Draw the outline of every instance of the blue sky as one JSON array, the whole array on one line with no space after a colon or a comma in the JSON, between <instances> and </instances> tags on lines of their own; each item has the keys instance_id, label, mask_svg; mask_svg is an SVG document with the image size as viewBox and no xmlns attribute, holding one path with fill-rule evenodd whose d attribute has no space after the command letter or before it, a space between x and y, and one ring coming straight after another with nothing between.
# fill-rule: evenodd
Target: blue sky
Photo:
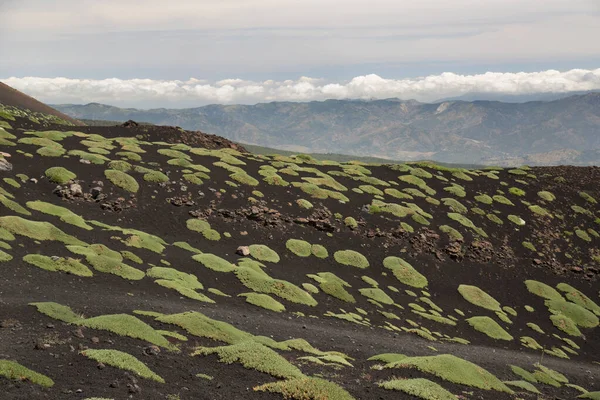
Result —
<instances>
[{"instance_id":1,"label":"blue sky","mask_svg":"<svg viewBox=\"0 0 600 400\"><path fill-rule=\"evenodd\" d=\"M453 0L372 0L368 2L353 0L219 0L138 1L126 0L58 0L4 0L0 5L0 79L49 102L102 100L122 105L142 104L150 83L139 86L142 79L155 81L166 105L215 102L322 99L328 92L316 91L300 96L278 93L269 82L274 80L279 88L288 86L286 79L306 87L303 77L314 78L318 88L327 84L346 85L355 78L374 74L382 78L380 90L374 86L353 96L389 97L388 80L414 80L424 76L439 77L445 72L469 77L473 83L448 92L448 84L431 78L427 89L406 90L406 85L397 85L396 97L413 97L424 100L462 94L467 90L515 91L578 90L598 86L596 71L600 65L600 4L598 0ZM215 97L182 95L177 82L189 82L190 77L216 88L221 80L241 79L245 86L254 88L253 95ZM545 86L540 84L541 72L549 70L569 71L573 69L592 71L592 75L579 74L576 82L566 81ZM523 81L518 85L494 87L482 83L481 78L488 71L503 73L536 72L527 76L505 75L505 79ZM60 88L69 89L72 93L60 96ZM346 89L331 97L350 94Z\"/></svg>"}]
</instances>

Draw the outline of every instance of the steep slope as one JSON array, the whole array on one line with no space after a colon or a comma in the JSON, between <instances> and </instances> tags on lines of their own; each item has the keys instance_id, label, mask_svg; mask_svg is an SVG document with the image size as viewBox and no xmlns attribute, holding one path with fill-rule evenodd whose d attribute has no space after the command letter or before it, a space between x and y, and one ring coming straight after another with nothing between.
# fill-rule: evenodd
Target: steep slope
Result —
<instances>
[{"instance_id":1,"label":"steep slope","mask_svg":"<svg viewBox=\"0 0 600 400\"><path fill-rule=\"evenodd\" d=\"M428 104L393 99L368 101L343 100L303 103L277 102L253 105L215 105L183 110L163 109L146 110L124 109L97 104L55 106L61 111L78 118L121 120L132 119L160 124L176 124L189 129L199 129L221 135L235 141L302 152L331 152L406 160L431 159L444 162L505 165L600 164L600 93L589 93L546 102L508 103L481 101L470 102L450 101L437 104Z\"/></svg>"},{"instance_id":2,"label":"steep slope","mask_svg":"<svg viewBox=\"0 0 600 400\"><path fill-rule=\"evenodd\" d=\"M567 167L468 170L429 164L390 165L319 161L307 156L258 156L221 145L177 141L176 128L163 128L172 134L164 140L150 127L31 127L32 121L21 111L0 121L0 152L13 168L0 174L0 388L3 398L208 399L365 399L442 398L501 399L573 398L585 391L600 391L599 337L600 211L600 169Z\"/></svg>"},{"instance_id":3,"label":"steep slope","mask_svg":"<svg viewBox=\"0 0 600 400\"><path fill-rule=\"evenodd\" d=\"M83 126L84 124L77 120L68 116L49 106L1 82L0 83L0 105L15 107L27 110L34 113L39 113L53 116L77 126Z\"/></svg>"}]
</instances>

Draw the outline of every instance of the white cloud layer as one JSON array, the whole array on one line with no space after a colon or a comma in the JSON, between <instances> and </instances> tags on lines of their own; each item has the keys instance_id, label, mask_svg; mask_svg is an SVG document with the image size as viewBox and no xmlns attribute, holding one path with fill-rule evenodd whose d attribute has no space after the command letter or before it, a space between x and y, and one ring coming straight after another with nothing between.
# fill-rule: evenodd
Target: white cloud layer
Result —
<instances>
[{"instance_id":1,"label":"white cloud layer","mask_svg":"<svg viewBox=\"0 0 600 400\"><path fill-rule=\"evenodd\" d=\"M319 79L303 77L297 80L274 81L268 80L259 82L237 79L228 79L212 82L192 78L186 81L172 80L130 79L105 79L99 80L63 78L17 77L2 79L5 83L34 97L51 104L68 103L81 104L95 102L120 106L143 107L187 107L218 103L223 104L250 104L275 101L304 101L334 99L381 99L394 97L427 101L473 93L520 95L542 93L559 93L600 89L600 68L592 70L576 69L565 71L550 70L528 73L503 73L491 72L475 75L459 75L451 72L410 79L386 79L374 74L359 76L345 82L334 83Z\"/></svg>"}]
</instances>

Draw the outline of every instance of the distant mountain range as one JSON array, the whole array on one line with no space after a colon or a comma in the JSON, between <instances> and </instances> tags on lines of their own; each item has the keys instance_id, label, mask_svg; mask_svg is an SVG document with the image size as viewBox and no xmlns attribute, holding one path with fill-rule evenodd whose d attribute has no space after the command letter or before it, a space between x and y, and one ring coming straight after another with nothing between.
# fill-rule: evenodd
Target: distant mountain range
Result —
<instances>
[{"instance_id":1,"label":"distant mountain range","mask_svg":"<svg viewBox=\"0 0 600 400\"><path fill-rule=\"evenodd\" d=\"M337 153L405 160L429 159L443 162L506 165L549 165L553 164L600 165L600 93L587 93L549 101L514 103L491 101L448 101L432 104L394 99L378 100L331 100L305 103L277 102L252 105L213 105L184 109L158 109L144 110L114 107L96 103L84 105L54 105L56 109L78 119L95 119L119 121L134 120L166 125L176 125L184 128L217 134L239 142L301 152Z\"/></svg>"}]
</instances>

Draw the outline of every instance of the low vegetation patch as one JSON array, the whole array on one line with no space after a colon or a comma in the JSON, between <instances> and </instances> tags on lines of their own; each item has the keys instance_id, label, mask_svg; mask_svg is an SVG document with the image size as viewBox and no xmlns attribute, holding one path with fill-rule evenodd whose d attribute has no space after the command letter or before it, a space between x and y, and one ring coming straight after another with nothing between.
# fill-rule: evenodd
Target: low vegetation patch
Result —
<instances>
[{"instance_id":1,"label":"low vegetation patch","mask_svg":"<svg viewBox=\"0 0 600 400\"><path fill-rule=\"evenodd\" d=\"M149 369L146 365L130 354L118 350L96 349L87 349L89 350L82 351L81 354L100 363L112 366L123 370L130 371L143 378L150 379L161 383L165 383L164 379Z\"/></svg>"},{"instance_id":2,"label":"low vegetation patch","mask_svg":"<svg viewBox=\"0 0 600 400\"><path fill-rule=\"evenodd\" d=\"M493 339L504 340L508 341L513 340L513 337L505 330L495 321L489 317L485 316L476 316L470 318L466 320L474 329L485 334Z\"/></svg>"},{"instance_id":3,"label":"low vegetation patch","mask_svg":"<svg viewBox=\"0 0 600 400\"><path fill-rule=\"evenodd\" d=\"M45 172L45 176L51 181L58 184L65 184L71 180L75 179L78 176L65 168L61 167L50 167Z\"/></svg>"},{"instance_id":4,"label":"low vegetation patch","mask_svg":"<svg viewBox=\"0 0 600 400\"><path fill-rule=\"evenodd\" d=\"M68 257L69 258L57 257L52 257L36 254L30 254L23 257L23 261L48 271L59 271L83 277L89 277L93 276L92 271L78 260Z\"/></svg>"},{"instance_id":5,"label":"low vegetation patch","mask_svg":"<svg viewBox=\"0 0 600 400\"><path fill-rule=\"evenodd\" d=\"M303 257L309 257L312 253L312 248L311 244L303 240L295 239L289 239L286 243L286 248L293 253L298 256Z\"/></svg>"},{"instance_id":6,"label":"low vegetation patch","mask_svg":"<svg viewBox=\"0 0 600 400\"><path fill-rule=\"evenodd\" d=\"M508 387L492 374L481 367L473 363L449 354L444 354L435 356L409 357L396 362L386 364L385 368L415 368L423 372L432 374L442 379L458 384L475 387L486 390L495 390L504 392L513 393Z\"/></svg>"},{"instance_id":7,"label":"low vegetation patch","mask_svg":"<svg viewBox=\"0 0 600 400\"><path fill-rule=\"evenodd\" d=\"M463 296L464 299L473 304L486 309L493 311L502 311L499 302L491 296L479 288L475 286L461 284L458 288L459 293Z\"/></svg>"},{"instance_id":8,"label":"low vegetation patch","mask_svg":"<svg viewBox=\"0 0 600 400\"><path fill-rule=\"evenodd\" d=\"M280 256L276 252L265 245L254 244L249 246L250 254L252 257L258 260L263 261L274 263L278 263L280 260Z\"/></svg>"},{"instance_id":9,"label":"low vegetation patch","mask_svg":"<svg viewBox=\"0 0 600 400\"><path fill-rule=\"evenodd\" d=\"M243 342L231 345L210 348L206 347L200 347L191 355L195 356L216 354L219 358L219 361L226 364L239 363L246 368L256 370L280 378L300 378L304 376L299 369L273 350L261 344L254 341L249 340Z\"/></svg>"},{"instance_id":10,"label":"low vegetation patch","mask_svg":"<svg viewBox=\"0 0 600 400\"><path fill-rule=\"evenodd\" d=\"M285 311L285 306L267 294L257 293L244 293L237 295L241 297L245 297L247 303L273 311L278 312Z\"/></svg>"},{"instance_id":11,"label":"low vegetation patch","mask_svg":"<svg viewBox=\"0 0 600 400\"><path fill-rule=\"evenodd\" d=\"M285 399L304 400L329 399L332 400L355 400L345 389L334 383L318 377L300 377L302 378L291 379L269 383L259 386L253 388L254 391L263 391L281 394Z\"/></svg>"},{"instance_id":12,"label":"low vegetation patch","mask_svg":"<svg viewBox=\"0 0 600 400\"><path fill-rule=\"evenodd\" d=\"M416 378L414 379L393 379L379 383L379 386L389 390L397 390L422 399L429 400L456 400L456 396L451 393L438 384L423 378Z\"/></svg>"},{"instance_id":13,"label":"low vegetation patch","mask_svg":"<svg viewBox=\"0 0 600 400\"><path fill-rule=\"evenodd\" d=\"M105 177L110 181L116 186L130 192L135 193L139 190L139 185L137 181L130 175L124 172L117 170L109 169L104 172Z\"/></svg>"},{"instance_id":14,"label":"low vegetation patch","mask_svg":"<svg viewBox=\"0 0 600 400\"><path fill-rule=\"evenodd\" d=\"M414 269L411 264L399 257L389 256L384 259L383 263L385 268L390 269L395 277L401 282L406 285L418 288L423 288L427 286L428 282L427 278Z\"/></svg>"},{"instance_id":15,"label":"low vegetation patch","mask_svg":"<svg viewBox=\"0 0 600 400\"><path fill-rule=\"evenodd\" d=\"M334 259L339 263L343 265L353 266L359 268L363 269L369 267L369 263L366 257L359 253L353 250L342 250L334 252Z\"/></svg>"},{"instance_id":16,"label":"low vegetation patch","mask_svg":"<svg viewBox=\"0 0 600 400\"><path fill-rule=\"evenodd\" d=\"M4 359L0 359L0 375L11 380L21 381L25 380L44 387L51 387L54 385L54 381L47 376L34 371L14 361Z\"/></svg>"}]
</instances>

